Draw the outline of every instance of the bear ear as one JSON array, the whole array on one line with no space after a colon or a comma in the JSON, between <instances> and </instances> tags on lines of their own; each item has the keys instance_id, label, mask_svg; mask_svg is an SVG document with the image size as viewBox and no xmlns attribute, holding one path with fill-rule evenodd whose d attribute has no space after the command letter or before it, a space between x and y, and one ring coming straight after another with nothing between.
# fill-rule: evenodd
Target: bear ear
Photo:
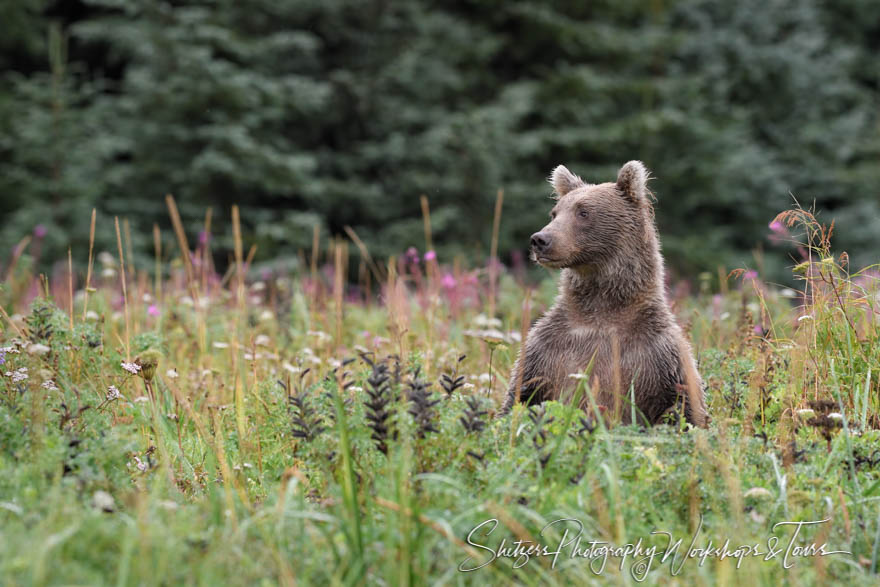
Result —
<instances>
[{"instance_id":1,"label":"bear ear","mask_svg":"<svg viewBox=\"0 0 880 587\"><path fill-rule=\"evenodd\" d=\"M648 178L648 172L643 163L640 161L633 160L628 162L622 166L618 174L617 183L618 188L628 197L634 201L638 201L646 196L646 186Z\"/></svg>"},{"instance_id":2,"label":"bear ear","mask_svg":"<svg viewBox=\"0 0 880 587\"><path fill-rule=\"evenodd\" d=\"M571 172L563 165L558 165L553 171L549 180L557 195L561 197L573 190L584 185L585 185L582 179Z\"/></svg>"}]
</instances>

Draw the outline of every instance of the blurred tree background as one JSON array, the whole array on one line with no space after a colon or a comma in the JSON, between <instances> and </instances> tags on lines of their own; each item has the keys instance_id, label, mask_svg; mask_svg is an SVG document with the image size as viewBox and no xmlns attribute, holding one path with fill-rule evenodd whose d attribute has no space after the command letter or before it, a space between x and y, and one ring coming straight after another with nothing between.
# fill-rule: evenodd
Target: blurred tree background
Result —
<instances>
[{"instance_id":1,"label":"blurred tree background","mask_svg":"<svg viewBox=\"0 0 880 587\"><path fill-rule=\"evenodd\" d=\"M444 2L371 0L1 0L0 7L0 267L12 248L37 227L41 264L65 259L68 244L79 262L86 260L90 210L99 209L98 247L115 250L112 216L129 218L135 250L145 263L151 254L154 222L171 238L164 194L175 194L192 243L208 206L220 226L228 227L230 205L241 205L246 243L257 242L259 260L293 264L297 250L309 247L316 223L325 236L352 226L376 257L398 254L410 246L424 247L419 195L429 197L435 244L442 263L458 253L481 261L488 248L497 189L506 192L499 247L504 256L526 248L529 235L544 224L549 208L547 174L561 162L589 181L611 181L622 162L641 158L651 170L666 259L679 275L755 264L751 250L768 244L768 222L796 198L807 207L815 201L826 223L835 218L836 248L849 250L855 265L880 259L880 61L880 0L657 0L541 1L461 0ZM766 257L768 275L782 277L790 248L776 246ZM226 229L216 239L218 262L224 263L230 244Z\"/></svg>"}]
</instances>

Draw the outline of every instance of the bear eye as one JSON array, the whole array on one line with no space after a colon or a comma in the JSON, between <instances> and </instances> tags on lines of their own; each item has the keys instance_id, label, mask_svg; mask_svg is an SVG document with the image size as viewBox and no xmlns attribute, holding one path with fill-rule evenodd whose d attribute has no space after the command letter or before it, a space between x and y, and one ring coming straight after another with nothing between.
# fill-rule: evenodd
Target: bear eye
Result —
<instances>
[{"instance_id":1,"label":"bear eye","mask_svg":"<svg viewBox=\"0 0 880 587\"><path fill-rule=\"evenodd\" d=\"M582 218L586 218L588 215L588 211L584 208L580 208L577 213L578 217Z\"/></svg>"},{"instance_id":2,"label":"bear eye","mask_svg":"<svg viewBox=\"0 0 880 587\"><path fill-rule=\"evenodd\" d=\"M555 210L550 212L550 218L551 220L555 219L555 218L557 214Z\"/></svg>"}]
</instances>

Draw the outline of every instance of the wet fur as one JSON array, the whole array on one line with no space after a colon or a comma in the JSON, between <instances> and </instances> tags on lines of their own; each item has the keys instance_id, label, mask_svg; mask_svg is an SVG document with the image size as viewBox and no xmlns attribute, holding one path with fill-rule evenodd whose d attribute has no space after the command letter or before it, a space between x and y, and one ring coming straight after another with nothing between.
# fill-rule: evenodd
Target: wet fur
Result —
<instances>
[{"instance_id":1,"label":"wet fur","mask_svg":"<svg viewBox=\"0 0 880 587\"><path fill-rule=\"evenodd\" d=\"M664 269L647 186L648 174L641 162L631 161L621 168L616 183L588 184L560 165L550 178L558 197L552 221L540 232L553 238L547 254L535 259L544 266L562 269L557 297L552 307L530 330L511 374L509 388L501 413L509 411L518 396L529 403L569 398L578 381L568 375L584 372L593 358L594 364L589 378L596 402L608 412L617 412L624 423L631 422L630 387L632 383L638 422L652 424L683 405L685 418L695 426L705 426L707 418L702 387L690 347L670 311L664 288ZM589 408L589 398L582 398L582 407Z\"/></svg>"}]
</instances>

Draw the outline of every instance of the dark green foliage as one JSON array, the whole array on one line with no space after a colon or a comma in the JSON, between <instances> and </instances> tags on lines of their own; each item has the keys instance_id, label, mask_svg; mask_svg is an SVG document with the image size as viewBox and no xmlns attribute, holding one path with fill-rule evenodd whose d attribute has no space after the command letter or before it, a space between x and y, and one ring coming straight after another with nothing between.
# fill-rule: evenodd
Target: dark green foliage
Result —
<instances>
[{"instance_id":1,"label":"dark green foliage","mask_svg":"<svg viewBox=\"0 0 880 587\"><path fill-rule=\"evenodd\" d=\"M157 222L171 239L163 195L175 193L192 244L207 206L219 225L227 225L231 204L241 205L245 242L258 244L258 259L296 262L295 252L310 245L313 225L338 235L351 224L377 258L422 245L420 194L430 199L434 239L442 259L487 246L496 190L506 190L499 249L505 254L526 248L528 235L544 223L550 190L543 179L557 163L565 163L589 181L610 181L623 161L639 157L653 170L658 217L666 254L675 268L686 272L749 263L748 251L767 237L766 224L795 197L836 217L840 247L849 249L855 265L872 262L880 240L868 219L880 216L877 114L880 82L874 62L878 43L878 8L869 1L695 0L568 3L558 2L386 2L230 0L167 2L156 0L92 0L70 3L30 0L5 8L0 30L0 210L0 265L12 247L41 224L28 251L45 268L65 255L71 242L78 263L85 257L90 208L99 212L98 249L114 250L113 214L129 218L137 263L151 255L150 228ZM232 236L220 233L213 242L219 263L225 263ZM786 261L787 246L766 258L771 275Z\"/></svg>"},{"instance_id":2,"label":"dark green foliage","mask_svg":"<svg viewBox=\"0 0 880 587\"><path fill-rule=\"evenodd\" d=\"M440 384L447 396L451 397L454 392L464 386L465 377L458 374L458 370L462 362L466 357L466 355L460 355L456 362L455 368L452 374L445 373L440 376Z\"/></svg>"},{"instance_id":3,"label":"dark green foliage","mask_svg":"<svg viewBox=\"0 0 880 587\"><path fill-rule=\"evenodd\" d=\"M309 404L313 400L306 389L302 389L301 383L293 392L288 394L288 399L292 429L292 436L307 441L313 440L327 428L322 424L322 419L315 408ZM278 382L287 392L287 385L280 381Z\"/></svg>"},{"instance_id":4,"label":"dark green foliage","mask_svg":"<svg viewBox=\"0 0 880 587\"><path fill-rule=\"evenodd\" d=\"M486 424L484 417L488 414L487 410L482 409L480 398L474 394L465 398L466 407L463 411L463 413L459 420L467 433L479 433L485 428Z\"/></svg>"},{"instance_id":5,"label":"dark green foliage","mask_svg":"<svg viewBox=\"0 0 880 587\"><path fill-rule=\"evenodd\" d=\"M430 384L419 378L419 369L417 368L411 379L408 383L407 398L410 403L409 412L414 418L419 438L424 438L430 432L437 432L435 406L442 400L434 398L434 394L428 390Z\"/></svg>"},{"instance_id":6,"label":"dark green foliage","mask_svg":"<svg viewBox=\"0 0 880 587\"><path fill-rule=\"evenodd\" d=\"M374 361L368 354L362 354L362 359L371 367L371 372L367 379L367 387L366 392L368 399L364 402L366 409L366 418L372 431L371 437L380 451L384 454L388 455L388 439L397 435L391 429L391 413L393 398L390 382L391 375L386 361Z\"/></svg>"}]
</instances>

